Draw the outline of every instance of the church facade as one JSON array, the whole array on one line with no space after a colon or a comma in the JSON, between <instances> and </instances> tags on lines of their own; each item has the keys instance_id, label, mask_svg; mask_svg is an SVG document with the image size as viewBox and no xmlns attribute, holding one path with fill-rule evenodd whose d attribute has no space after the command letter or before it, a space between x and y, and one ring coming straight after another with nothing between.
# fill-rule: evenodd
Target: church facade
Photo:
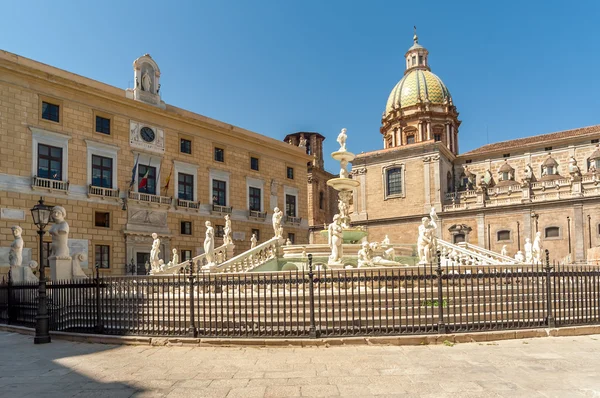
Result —
<instances>
[{"instance_id":1,"label":"church facade","mask_svg":"<svg viewBox=\"0 0 600 398\"><path fill-rule=\"evenodd\" d=\"M144 273L152 243L151 233L156 232L161 239L160 258L168 263L173 249L178 249L181 261L201 253L205 232L204 221L211 221L215 230L215 246L221 245L226 214L231 216L235 254L250 249L252 233L260 243L274 237L270 219L276 206L284 211L284 237L296 243L308 243L307 165L312 159L305 151L277 140L167 104L161 99L160 68L148 54L138 58L133 64L134 88L124 90L7 52L0 53L0 273L8 272L8 247L12 241L11 226L21 225L25 243L24 262L38 259L37 233L29 211L42 196L47 205L63 205L70 228L69 242L72 252L86 252L88 258L83 264L89 274L95 264L107 274ZM50 240L46 233L43 258L45 264Z\"/></svg>"},{"instance_id":2,"label":"church facade","mask_svg":"<svg viewBox=\"0 0 600 398\"><path fill-rule=\"evenodd\" d=\"M562 262L585 262L590 249L600 244L600 129L600 125L489 144L465 153L459 153L458 136L460 120L449 90L438 76L432 73L428 64L428 51L419 44L415 34L414 42L405 55L406 69L403 77L390 93L382 118L381 131L384 149L359 154L352 163L352 176L362 184L354 191L352 224L366 226L371 240L382 240L387 234L392 242L414 244L421 218L428 215L433 206L440 217L439 237L452 243L467 242L498 252L504 248L512 256L524 249L525 239L533 240L537 232L541 233L543 248L549 250L551 259Z\"/></svg>"}]
</instances>

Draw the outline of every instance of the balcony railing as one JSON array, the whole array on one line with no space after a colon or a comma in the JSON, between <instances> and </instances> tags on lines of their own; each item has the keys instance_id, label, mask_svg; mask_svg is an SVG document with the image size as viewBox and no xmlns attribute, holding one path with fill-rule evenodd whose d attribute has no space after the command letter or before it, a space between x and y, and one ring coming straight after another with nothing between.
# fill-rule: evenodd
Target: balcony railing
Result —
<instances>
[{"instance_id":1,"label":"balcony railing","mask_svg":"<svg viewBox=\"0 0 600 398\"><path fill-rule=\"evenodd\" d=\"M200 203L196 201L185 200L181 199L177 199L177 200L176 204L177 208L191 209L199 209L200 205Z\"/></svg>"},{"instance_id":2,"label":"balcony railing","mask_svg":"<svg viewBox=\"0 0 600 398\"><path fill-rule=\"evenodd\" d=\"M163 205L170 206L172 203L172 197L161 196L144 193L129 191L128 198L135 201L151 203L159 205Z\"/></svg>"},{"instance_id":3,"label":"balcony railing","mask_svg":"<svg viewBox=\"0 0 600 398\"><path fill-rule=\"evenodd\" d=\"M118 199L119 197L120 190L118 189L107 188L92 186L94 185L89 185L88 188L88 196L93 196L105 198L111 198Z\"/></svg>"},{"instance_id":4,"label":"balcony railing","mask_svg":"<svg viewBox=\"0 0 600 398\"><path fill-rule=\"evenodd\" d=\"M218 213L231 214L232 212L232 207L230 206L223 206L215 204L213 204L212 207L212 212L214 213Z\"/></svg>"},{"instance_id":5,"label":"balcony railing","mask_svg":"<svg viewBox=\"0 0 600 398\"><path fill-rule=\"evenodd\" d=\"M65 181L50 179L43 178L35 176L32 179L32 188L37 188L46 189L50 191L55 191L68 192L69 186L69 181Z\"/></svg>"},{"instance_id":6,"label":"balcony railing","mask_svg":"<svg viewBox=\"0 0 600 398\"><path fill-rule=\"evenodd\" d=\"M300 217L289 216L285 216L285 222L291 224L295 224L299 225L301 222L302 218Z\"/></svg>"},{"instance_id":7,"label":"balcony railing","mask_svg":"<svg viewBox=\"0 0 600 398\"><path fill-rule=\"evenodd\" d=\"M263 220L267 218L266 217L267 213L265 212L257 211L253 210L249 210L249 218L259 219Z\"/></svg>"}]
</instances>

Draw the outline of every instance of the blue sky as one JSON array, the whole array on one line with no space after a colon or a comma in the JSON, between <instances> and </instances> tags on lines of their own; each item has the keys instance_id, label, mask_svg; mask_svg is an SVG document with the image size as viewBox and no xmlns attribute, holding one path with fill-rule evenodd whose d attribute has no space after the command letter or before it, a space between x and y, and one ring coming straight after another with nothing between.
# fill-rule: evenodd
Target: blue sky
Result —
<instances>
[{"instance_id":1,"label":"blue sky","mask_svg":"<svg viewBox=\"0 0 600 398\"><path fill-rule=\"evenodd\" d=\"M379 127L388 94L404 73L403 55L412 43L412 26L417 25L420 43L430 51L429 61L433 72L443 79L450 90L463 122L458 134L461 152L492 142L596 124L600 123L600 80L595 76L600 70L600 1L370 1L358 2L326 0L212 1L54 1L28 0L2 3L3 22L0 27L2 49L122 88L132 87L132 60L145 53L151 54L161 68L161 94L167 103L280 139L294 131L317 131L327 137L325 151L336 150L335 138L342 127L348 128L348 148L356 153L383 148ZM332 171L338 168L330 158L325 165Z\"/></svg>"}]
</instances>

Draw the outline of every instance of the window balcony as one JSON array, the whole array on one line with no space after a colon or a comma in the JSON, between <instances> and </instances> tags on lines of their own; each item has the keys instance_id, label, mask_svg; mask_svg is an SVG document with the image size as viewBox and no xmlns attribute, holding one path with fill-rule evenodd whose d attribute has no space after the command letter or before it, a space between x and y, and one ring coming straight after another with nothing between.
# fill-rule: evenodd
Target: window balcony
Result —
<instances>
[{"instance_id":1,"label":"window balcony","mask_svg":"<svg viewBox=\"0 0 600 398\"><path fill-rule=\"evenodd\" d=\"M63 181L59 180L49 179L33 176L32 181L32 189L39 190L46 190L49 192L59 192L68 193L69 185L69 181Z\"/></svg>"},{"instance_id":2,"label":"window balcony","mask_svg":"<svg viewBox=\"0 0 600 398\"><path fill-rule=\"evenodd\" d=\"M215 204L213 204L212 207L211 213L216 214L231 214L232 212L232 207L230 206L223 206Z\"/></svg>"},{"instance_id":3,"label":"window balcony","mask_svg":"<svg viewBox=\"0 0 600 398\"><path fill-rule=\"evenodd\" d=\"M172 203L172 197L169 197L144 193L129 191L128 198L130 200L137 202L141 204L146 204L159 207L170 207Z\"/></svg>"},{"instance_id":4,"label":"window balcony","mask_svg":"<svg viewBox=\"0 0 600 398\"><path fill-rule=\"evenodd\" d=\"M109 188L97 187L89 184L88 189L88 197L95 197L108 198L117 200L119 199L120 189L113 189Z\"/></svg>"},{"instance_id":5,"label":"window balcony","mask_svg":"<svg viewBox=\"0 0 600 398\"><path fill-rule=\"evenodd\" d=\"M198 210L200 207L200 203L196 201L192 201L181 199L177 199L176 202L176 207L179 209Z\"/></svg>"},{"instance_id":6,"label":"window balcony","mask_svg":"<svg viewBox=\"0 0 600 398\"><path fill-rule=\"evenodd\" d=\"M285 216L285 223L290 224L296 225L300 225L302 218L301 217Z\"/></svg>"},{"instance_id":7,"label":"window balcony","mask_svg":"<svg viewBox=\"0 0 600 398\"><path fill-rule=\"evenodd\" d=\"M253 210L249 210L248 218L264 221L266 218L267 213Z\"/></svg>"}]
</instances>

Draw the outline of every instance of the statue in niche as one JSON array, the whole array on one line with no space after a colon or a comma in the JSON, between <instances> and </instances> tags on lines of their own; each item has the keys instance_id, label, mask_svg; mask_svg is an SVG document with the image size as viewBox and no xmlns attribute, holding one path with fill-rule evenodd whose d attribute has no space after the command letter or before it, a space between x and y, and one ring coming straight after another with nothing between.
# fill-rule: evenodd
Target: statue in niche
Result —
<instances>
[{"instance_id":1,"label":"statue in niche","mask_svg":"<svg viewBox=\"0 0 600 398\"><path fill-rule=\"evenodd\" d=\"M274 207L274 212L272 218L272 222L274 233L274 237L280 238L281 239L282 238L283 230L281 223L283 217L283 213L278 207Z\"/></svg>"},{"instance_id":2,"label":"statue in niche","mask_svg":"<svg viewBox=\"0 0 600 398\"><path fill-rule=\"evenodd\" d=\"M210 221L205 221L206 230L204 244L205 257L207 262L207 266L210 266L214 264L214 229Z\"/></svg>"},{"instance_id":3,"label":"statue in niche","mask_svg":"<svg viewBox=\"0 0 600 398\"><path fill-rule=\"evenodd\" d=\"M161 242L156 233L152 233L153 242L152 245L150 255L150 263L152 271L159 270L161 265L162 260L159 258L160 248L160 244Z\"/></svg>"},{"instance_id":4,"label":"statue in niche","mask_svg":"<svg viewBox=\"0 0 600 398\"><path fill-rule=\"evenodd\" d=\"M438 217L433 206L430 213L430 218L424 217L422 219L422 223L419 227L418 232L419 234L417 242L417 248L420 264L427 264L432 262L437 248L437 242L435 234L435 230L437 226Z\"/></svg>"},{"instance_id":5,"label":"statue in niche","mask_svg":"<svg viewBox=\"0 0 600 398\"><path fill-rule=\"evenodd\" d=\"M307 142L306 137L305 139L304 134L301 134L299 140L299 148L306 148Z\"/></svg>"},{"instance_id":6,"label":"statue in niche","mask_svg":"<svg viewBox=\"0 0 600 398\"><path fill-rule=\"evenodd\" d=\"M357 265L358 263L358 268L367 267L373 266L372 255L372 250L369 243L370 242L364 241L361 246L361 248L358 252L358 258Z\"/></svg>"},{"instance_id":7,"label":"statue in niche","mask_svg":"<svg viewBox=\"0 0 600 398\"><path fill-rule=\"evenodd\" d=\"M534 264L542 264L542 251L543 251L541 239L541 232L537 231L532 247L532 255Z\"/></svg>"},{"instance_id":8,"label":"statue in niche","mask_svg":"<svg viewBox=\"0 0 600 398\"><path fill-rule=\"evenodd\" d=\"M254 232L251 237L251 249L256 247L257 244L257 240L256 235Z\"/></svg>"},{"instance_id":9,"label":"statue in niche","mask_svg":"<svg viewBox=\"0 0 600 398\"><path fill-rule=\"evenodd\" d=\"M329 257L329 263L340 263L342 260L342 256L343 230L341 224L340 215L336 214L333 218L333 222L328 226L328 243L331 250L331 254Z\"/></svg>"},{"instance_id":10,"label":"statue in niche","mask_svg":"<svg viewBox=\"0 0 600 398\"><path fill-rule=\"evenodd\" d=\"M142 88L144 91L151 92L151 85L152 81L148 71L146 71L143 73L142 80Z\"/></svg>"},{"instance_id":11,"label":"statue in niche","mask_svg":"<svg viewBox=\"0 0 600 398\"><path fill-rule=\"evenodd\" d=\"M530 238L526 238L525 241L524 247L525 253L525 262L528 263L532 263L533 261L533 246L531 242Z\"/></svg>"},{"instance_id":12,"label":"statue in niche","mask_svg":"<svg viewBox=\"0 0 600 398\"><path fill-rule=\"evenodd\" d=\"M68 244L69 224L65 221L66 211L63 206L55 206L52 210L52 216L54 223L49 230L49 234L52 236L51 251L51 258L64 259L71 259Z\"/></svg>"},{"instance_id":13,"label":"statue in niche","mask_svg":"<svg viewBox=\"0 0 600 398\"><path fill-rule=\"evenodd\" d=\"M343 128L339 134L337 138L337 141L340 145L338 152L344 152L346 151L346 147L347 133L346 135L347 129L345 128Z\"/></svg>"},{"instance_id":14,"label":"statue in niche","mask_svg":"<svg viewBox=\"0 0 600 398\"><path fill-rule=\"evenodd\" d=\"M225 220L223 242L226 246L232 243L231 232L232 232L230 216L227 214L224 216Z\"/></svg>"}]
</instances>

